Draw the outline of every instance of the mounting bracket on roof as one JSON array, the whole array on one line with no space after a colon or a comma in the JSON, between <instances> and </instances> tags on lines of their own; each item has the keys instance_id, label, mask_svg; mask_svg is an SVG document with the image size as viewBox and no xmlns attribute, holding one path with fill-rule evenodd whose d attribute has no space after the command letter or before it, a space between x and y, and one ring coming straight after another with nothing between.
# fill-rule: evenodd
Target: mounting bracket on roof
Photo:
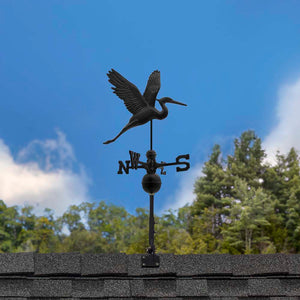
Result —
<instances>
[{"instance_id":1,"label":"mounting bracket on roof","mask_svg":"<svg viewBox=\"0 0 300 300\"><path fill-rule=\"evenodd\" d=\"M159 256L153 253L151 254L143 255L142 257L141 264L142 262L142 267L159 267L160 265L160 260Z\"/></svg>"}]
</instances>

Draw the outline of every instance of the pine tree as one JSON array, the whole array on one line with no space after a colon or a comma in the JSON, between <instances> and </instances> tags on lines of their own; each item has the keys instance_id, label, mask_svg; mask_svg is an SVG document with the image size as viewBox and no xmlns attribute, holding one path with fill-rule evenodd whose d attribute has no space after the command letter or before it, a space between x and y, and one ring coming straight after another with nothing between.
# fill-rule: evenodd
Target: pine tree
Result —
<instances>
[{"instance_id":1,"label":"pine tree","mask_svg":"<svg viewBox=\"0 0 300 300\"><path fill-rule=\"evenodd\" d=\"M242 133L240 138L234 140L235 147L233 156L228 155L228 161L227 168L228 174L232 184L237 178L245 180L250 186L257 188L261 186L262 178L265 171L266 166L263 165L263 159L267 156L261 146L261 139L257 137L254 131L250 130ZM230 195L234 196L231 192Z\"/></svg>"},{"instance_id":2,"label":"pine tree","mask_svg":"<svg viewBox=\"0 0 300 300\"><path fill-rule=\"evenodd\" d=\"M276 246L277 251L286 252L295 252L300 250L299 245L299 239L298 230L299 221L300 185L300 178L299 157L295 149L292 147L287 155L281 154L278 152L276 156L276 164L267 168L262 180L264 180L263 185L264 190L269 193L274 204L275 216L272 221L272 225L270 229L269 236Z\"/></svg>"},{"instance_id":3,"label":"pine tree","mask_svg":"<svg viewBox=\"0 0 300 300\"><path fill-rule=\"evenodd\" d=\"M269 237L265 235L264 228L271 226L267 219L272 213L273 209L271 201L268 195L263 192L262 188L254 189L256 188L250 186L244 179L237 179L235 182L235 193L237 198L235 199L230 211L230 221L227 225L223 227L222 233L225 243L227 242L241 254L259 253L263 250L260 245L264 244L264 248L270 244Z\"/></svg>"},{"instance_id":4,"label":"pine tree","mask_svg":"<svg viewBox=\"0 0 300 300\"><path fill-rule=\"evenodd\" d=\"M230 204L227 200L228 187L226 184L226 172L223 167L221 155L221 150L219 145L215 145L208 161L204 164L203 171L204 176L200 177L195 183L194 187L194 191L196 195L196 199L190 207L192 217L205 215L207 222L208 211L210 211L211 220L209 221L210 225L209 233L218 240L220 237L220 228L223 223L222 215L226 215L226 211L225 207ZM191 222L189 227L189 231L193 236L194 229L197 225Z\"/></svg>"}]
</instances>

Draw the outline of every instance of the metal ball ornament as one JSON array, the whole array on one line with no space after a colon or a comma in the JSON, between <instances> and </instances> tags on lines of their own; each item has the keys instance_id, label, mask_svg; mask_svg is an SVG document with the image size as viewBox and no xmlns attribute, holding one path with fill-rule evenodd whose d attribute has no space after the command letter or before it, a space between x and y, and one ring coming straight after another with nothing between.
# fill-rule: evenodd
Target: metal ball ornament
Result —
<instances>
[{"instance_id":1,"label":"metal ball ornament","mask_svg":"<svg viewBox=\"0 0 300 300\"><path fill-rule=\"evenodd\" d=\"M142 184L144 191L151 195L153 195L159 191L161 186L161 179L159 175L157 174L147 174L143 177L142 182Z\"/></svg>"}]
</instances>

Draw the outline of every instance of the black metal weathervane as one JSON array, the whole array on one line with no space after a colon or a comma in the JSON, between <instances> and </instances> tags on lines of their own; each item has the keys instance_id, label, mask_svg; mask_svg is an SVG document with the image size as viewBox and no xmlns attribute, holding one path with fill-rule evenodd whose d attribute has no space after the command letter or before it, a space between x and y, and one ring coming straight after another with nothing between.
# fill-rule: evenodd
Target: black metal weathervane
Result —
<instances>
[{"instance_id":1,"label":"black metal weathervane","mask_svg":"<svg viewBox=\"0 0 300 300\"><path fill-rule=\"evenodd\" d=\"M129 169L138 169L142 168L146 170L147 174L143 177L142 184L143 188L150 196L149 236L149 241L150 247L148 247L146 256L142 256L142 267L159 267L160 263L159 256L155 254L154 235L154 194L159 191L161 184L160 176L155 171L160 168L162 175L165 175L164 167L174 165L183 165L176 168L177 172L189 170L190 164L185 160L189 160L189 154L177 156L176 161L172 163L161 162L161 163L156 162L156 153L153 149L153 127L152 120L157 119L162 120L168 116L168 110L165 103L172 103L187 106L186 104L174 100L168 97L157 99L157 95L160 89L160 72L157 70L152 73L149 78L147 84L144 94L142 95L136 86L123 77L123 76L113 69L108 72L109 82L114 86L112 88L117 96L124 101L125 106L133 115L125 126L115 138L114 138L103 143L108 144L114 142L118 137L131 128L144 124L150 121L150 150L146 152L147 162L140 161L140 154L129 150L130 160L126 160L124 165L123 161L119 161L119 167L118 174L123 174L123 170L127 174L129 174ZM155 101L158 101L162 109L160 112L155 107Z\"/></svg>"}]
</instances>

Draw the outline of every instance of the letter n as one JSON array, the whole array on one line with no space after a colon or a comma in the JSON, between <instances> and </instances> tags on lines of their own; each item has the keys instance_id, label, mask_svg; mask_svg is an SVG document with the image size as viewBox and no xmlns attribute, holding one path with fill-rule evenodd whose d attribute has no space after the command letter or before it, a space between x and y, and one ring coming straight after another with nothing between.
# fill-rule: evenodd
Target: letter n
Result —
<instances>
[{"instance_id":1,"label":"letter n","mask_svg":"<svg viewBox=\"0 0 300 300\"><path fill-rule=\"evenodd\" d=\"M129 174L129 165L130 161L128 160L124 162L126 163L126 167L122 161L119 161L119 167L118 174L123 174L123 170L122 172L123 169L125 173L128 174Z\"/></svg>"}]
</instances>

